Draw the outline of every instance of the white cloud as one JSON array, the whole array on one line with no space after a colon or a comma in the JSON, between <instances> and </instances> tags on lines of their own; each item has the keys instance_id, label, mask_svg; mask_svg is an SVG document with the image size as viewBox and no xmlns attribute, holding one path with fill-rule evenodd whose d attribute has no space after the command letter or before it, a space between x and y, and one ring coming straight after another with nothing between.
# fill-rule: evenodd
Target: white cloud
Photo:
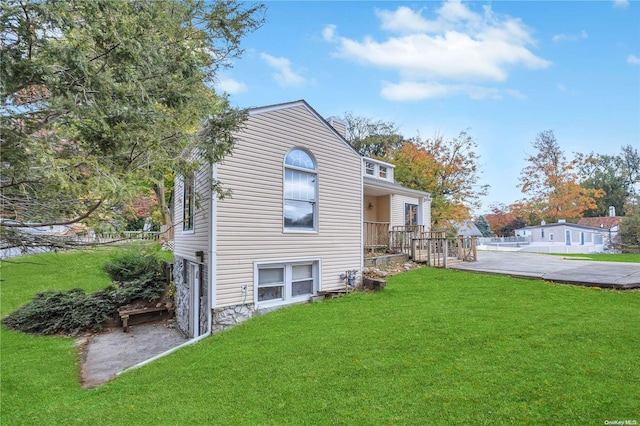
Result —
<instances>
[{"instance_id":1,"label":"white cloud","mask_svg":"<svg viewBox=\"0 0 640 426\"><path fill-rule=\"evenodd\" d=\"M613 6L617 8L626 8L629 4L629 0L613 0Z\"/></svg>"},{"instance_id":2,"label":"white cloud","mask_svg":"<svg viewBox=\"0 0 640 426\"><path fill-rule=\"evenodd\" d=\"M627 61L629 64L640 65L640 57L638 57L632 54L631 54L627 56Z\"/></svg>"},{"instance_id":3,"label":"white cloud","mask_svg":"<svg viewBox=\"0 0 640 426\"><path fill-rule=\"evenodd\" d=\"M554 42L571 41L569 42L577 41L588 38L588 36L587 32L583 30L580 34L559 34L555 35L552 37L552 41Z\"/></svg>"},{"instance_id":4,"label":"white cloud","mask_svg":"<svg viewBox=\"0 0 640 426\"><path fill-rule=\"evenodd\" d=\"M502 82L508 79L511 67L523 67L531 69L547 68L551 63L529 50L536 45L530 31L519 19L494 14L489 6L485 6L481 13L474 12L458 0L449 0L436 9L434 19L427 19L422 14L424 9L416 11L404 6L399 7L395 10L376 10L381 28L392 34L382 41L369 37L358 40L339 36L335 26L327 26L323 32L324 40L337 44L336 56L356 61L364 65L395 71L400 77L400 83L385 83L382 93L388 99L406 99L427 98L462 93L475 98L494 97L493 89L479 87L477 82Z\"/></svg>"},{"instance_id":5,"label":"white cloud","mask_svg":"<svg viewBox=\"0 0 640 426\"><path fill-rule=\"evenodd\" d=\"M416 101L426 99L442 98L460 95L465 95L474 100L493 99L503 99L505 96L517 99L526 99L526 96L517 90L511 89L501 90L497 88L466 84L445 84L434 82L420 82L406 81L398 83L383 82L383 87L381 91L382 97L388 100L397 101Z\"/></svg>"},{"instance_id":6,"label":"white cloud","mask_svg":"<svg viewBox=\"0 0 640 426\"><path fill-rule=\"evenodd\" d=\"M215 85L216 89L225 92L229 94L236 94L244 92L247 90L247 86L243 83L239 82L228 76L223 75L218 78L218 80Z\"/></svg>"},{"instance_id":7,"label":"white cloud","mask_svg":"<svg viewBox=\"0 0 640 426\"><path fill-rule=\"evenodd\" d=\"M267 62L269 66L276 70L272 75L280 87L298 87L307 84L307 80L301 75L293 71L290 60L283 57L275 57L265 53L261 53L260 57Z\"/></svg>"},{"instance_id":8,"label":"white cloud","mask_svg":"<svg viewBox=\"0 0 640 426\"><path fill-rule=\"evenodd\" d=\"M336 26L334 25L328 25L323 29L322 34L324 40L330 42L332 42L336 40Z\"/></svg>"}]
</instances>

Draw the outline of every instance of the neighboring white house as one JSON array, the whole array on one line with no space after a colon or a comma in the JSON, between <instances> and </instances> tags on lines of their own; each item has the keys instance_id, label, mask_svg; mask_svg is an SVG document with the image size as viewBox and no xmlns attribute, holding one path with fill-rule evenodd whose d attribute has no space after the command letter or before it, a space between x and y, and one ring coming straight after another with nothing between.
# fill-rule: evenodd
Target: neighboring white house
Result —
<instances>
[{"instance_id":1,"label":"neighboring white house","mask_svg":"<svg viewBox=\"0 0 640 426\"><path fill-rule=\"evenodd\" d=\"M523 244L518 247L522 251L564 253L585 253L602 252L605 247L604 242L605 231L599 228L569 223L561 221L559 223L545 224L516 229L516 237L524 237Z\"/></svg>"},{"instance_id":2,"label":"neighboring white house","mask_svg":"<svg viewBox=\"0 0 640 426\"><path fill-rule=\"evenodd\" d=\"M582 218L577 224L587 226L598 228L603 231L605 238L605 245L610 246L616 243L618 234L620 229L620 224L624 218L620 216L615 216L615 209L612 208L610 216L602 217L594 217Z\"/></svg>"},{"instance_id":3,"label":"neighboring white house","mask_svg":"<svg viewBox=\"0 0 640 426\"><path fill-rule=\"evenodd\" d=\"M250 317L254 312L305 301L319 292L343 289L347 283L345 278L352 274L360 280L364 257L365 225L375 221L380 227L410 224L430 225L430 194L404 188L393 181L393 165L376 160L361 157L345 140L345 124L334 118L325 120L304 101L300 101L251 109L243 130L238 134L234 151L222 163L203 168L187 179L176 178L174 216L175 230L174 277L176 284L176 317L179 328L192 338L225 328ZM217 179L233 194L221 200L211 196L210 179Z\"/></svg>"}]
</instances>

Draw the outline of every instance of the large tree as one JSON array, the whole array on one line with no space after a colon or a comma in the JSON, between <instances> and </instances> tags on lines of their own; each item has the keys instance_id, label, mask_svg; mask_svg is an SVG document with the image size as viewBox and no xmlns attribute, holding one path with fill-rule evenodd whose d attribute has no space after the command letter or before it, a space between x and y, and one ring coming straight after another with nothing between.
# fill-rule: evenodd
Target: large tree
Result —
<instances>
[{"instance_id":1,"label":"large tree","mask_svg":"<svg viewBox=\"0 0 640 426\"><path fill-rule=\"evenodd\" d=\"M356 151L363 155L373 157L384 157L389 151L393 151L401 145L404 139L399 133L396 123L379 120L375 120L367 117L355 115L353 112L346 112L342 118L346 124L346 139Z\"/></svg>"},{"instance_id":2,"label":"large tree","mask_svg":"<svg viewBox=\"0 0 640 426\"><path fill-rule=\"evenodd\" d=\"M593 153L587 155L579 154L579 171L582 179L581 186L590 189L601 189L605 193L603 197L596 200L596 208L584 211L584 216L590 217L605 216L609 214L609 207L614 206L618 215L624 215L625 203L636 194L635 184L640 180L640 156L637 149L628 144L627 146L623 146L620 155L605 155Z\"/></svg>"},{"instance_id":3,"label":"large tree","mask_svg":"<svg viewBox=\"0 0 640 426\"><path fill-rule=\"evenodd\" d=\"M217 162L233 148L233 132L241 128L245 113L230 107L225 97L214 92L213 85L217 71L241 54L240 41L245 34L258 28L263 23L263 5L249 5L232 0L210 2L195 0L141 0L137 1L93 0L60 1L10 0L4 2L0 18L1 31L0 70L2 109L0 113L1 153L1 227L2 247L61 244L60 242L38 240L34 234L22 232L24 226L67 224L102 220L111 222L136 195L153 187L162 188L163 174L170 169L184 171L199 166L184 158L184 151L197 149L203 161Z\"/></svg>"},{"instance_id":4,"label":"large tree","mask_svg":"<svg viewBox=\"0 0 640 426\"><path fill-rule=\"evenodd\" d=\"M585 188L579 185L579 178L576 170L577 160L567 160L553 132L549 130L540 132L532 144L537 152L526 159L529 164L521 171L519 188L527 196L522 202L530 211L534 211L539 218L548 222L556 222L560 219L576 219L582 217L583 212L596 207L595 199L600 197L605 193L601 190Z\"/></svg>"},{"instance_id":5,"label":"large tree","mask_svg":"<svg viewBox=\"0 0 640 426\"><path fill-rule=\"evenodd\" d=\"M478 166L479 157L476 151L477 145L475 141L467 132L463 131L458 136L451 138L446 138L441 135L426 139L421 139L419 135L388 154L388 160L395 164L395 180L409 187L430 193L432 198L432 221L435 226L445 225L446 221L462 222L471 217L471 210L480 206L480 197L486 194L489 185L479 185L480 173Z\"/></svg>"}]
</instances>

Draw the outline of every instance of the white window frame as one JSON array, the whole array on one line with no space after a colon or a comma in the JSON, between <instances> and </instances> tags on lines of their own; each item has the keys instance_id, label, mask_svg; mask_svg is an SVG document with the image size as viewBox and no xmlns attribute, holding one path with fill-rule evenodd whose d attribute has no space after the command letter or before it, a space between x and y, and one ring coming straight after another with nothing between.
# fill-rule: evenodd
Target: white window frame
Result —
<instances>
[{"instance_id":1,"label":"white window frame","mask_svg":"<svg viewBox=\"0 0 640 426\"><path fill-rule=\"evenodd\" d=\"M554 241L554 235L555 234L551 233L549 235L549 241Z\"/></svg>"},{"instance_id":2,"label":"white window frame","mask_svg":"<svg viewBox=\"0 0 640 426\"><path fill-rule=\"evenodd\" d=\"M319 176L317 162L314 156L306 149L299 147L294 147L288 151L283 161L283 175L282 186L283 205L282 224L284 233L318 233L319 219L318 215L319 211L318 205L319 203L319 186L318 182ZM287 170L310 174L315 176L315 199L311 201L307 200L297 200L294 198L286 198L286 188L287 182L286 178ZM287 201L295 201L308 202L312 203L313 211L313 228L307 228L287 227L285 220L284 211ZM308 155L313 163L314 169L310 169L286 164L287 157L294 151L301 151Z\"/></svg>"},{"instance_id":3,"label":"white window frame","mask_svg":"<svg viewBox=\"0 0 640 426\"><path fill-rule=\"evenodd\" d=\"M271 261L260 261L254 262L254 304L258 309L274 307L297 303L307 302L310 297L317 294L322 289L321 280L321 258L302 258L300 259L295 259ZM258 301L259 275L261 269L274 269L277 268L284 268L283 298L279 299L264 301ZM313 292L295 297L291 296L293 283L292 274L293 266L302 266L305 265L312 265Z\"/></svg>"},{"instance_id":4,"label":"white window frame","mask_svg":"<svg viewBox=\"0 0 640 426\"><path fill-rule=\"evenodd\" d=\"M383 179L388 179L388 170L386 166L379 166L379 177Z\"/></svg>"},{"instance_id":5,"label":"white window frame","mask_svg":"<svg viewBox=\"0 0 640 426\"><path fill-rule=\"evenodd\" d=\"M404 225L407 226L414 226L419 224L419 212L420 214L419 204L406 202L404 204ZM408 207L412 207L411 208L415 207L415 216L414 214L415 223L411 224L409 223L408 225L407 221Z\"/></svg>"},{"instance_id":6,"label":"white window frame","mask_svg":"<svg viewBox=\"0 0 640 426\"><path fill-rule=\"evenodd\" d=\"M375 171L376 167L375 163L369 161L365 161L365 174L372 176L375 176Z\"/></svg>"},{"instance_id":7,"label":"white window frame","mask_svg":"<svg viewBox=\"0 0 640 426\"><path fill-rule=\"evenodd\" d=\"M183 178L183 185L182 221L183 223L182 234L190 234L195 232L195 221L196 209L195 200L196 196L195 181L195 173L193 173ZM186 216L187 199L189 199L189 207L190 213L189 217L190 227L188 227L187 214ZM187 194L188 189L190 189L189 194Z\"/></svg>"}]
</instances>

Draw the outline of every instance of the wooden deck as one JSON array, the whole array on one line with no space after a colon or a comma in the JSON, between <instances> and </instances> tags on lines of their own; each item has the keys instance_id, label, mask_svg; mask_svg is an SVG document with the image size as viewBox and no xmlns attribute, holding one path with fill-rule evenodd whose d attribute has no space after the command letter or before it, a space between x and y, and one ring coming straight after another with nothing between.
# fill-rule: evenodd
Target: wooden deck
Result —
<instances>
[{"instance_id":1,"label":"wooden deck","mask_svg":"<svg viewBox=\"0 0 640 426\"><path fill-rule=\"evenodd\" d=\"M388 222L364 222L364 249L374 251L382 249L389 253L406 254L415 262L425 263L429 266L440 267L446 267L456 262L477 260L477 237L447 237L445 231L426 231L424 225L398 226L391 227Z\"/></svg>"}]
</instances>

